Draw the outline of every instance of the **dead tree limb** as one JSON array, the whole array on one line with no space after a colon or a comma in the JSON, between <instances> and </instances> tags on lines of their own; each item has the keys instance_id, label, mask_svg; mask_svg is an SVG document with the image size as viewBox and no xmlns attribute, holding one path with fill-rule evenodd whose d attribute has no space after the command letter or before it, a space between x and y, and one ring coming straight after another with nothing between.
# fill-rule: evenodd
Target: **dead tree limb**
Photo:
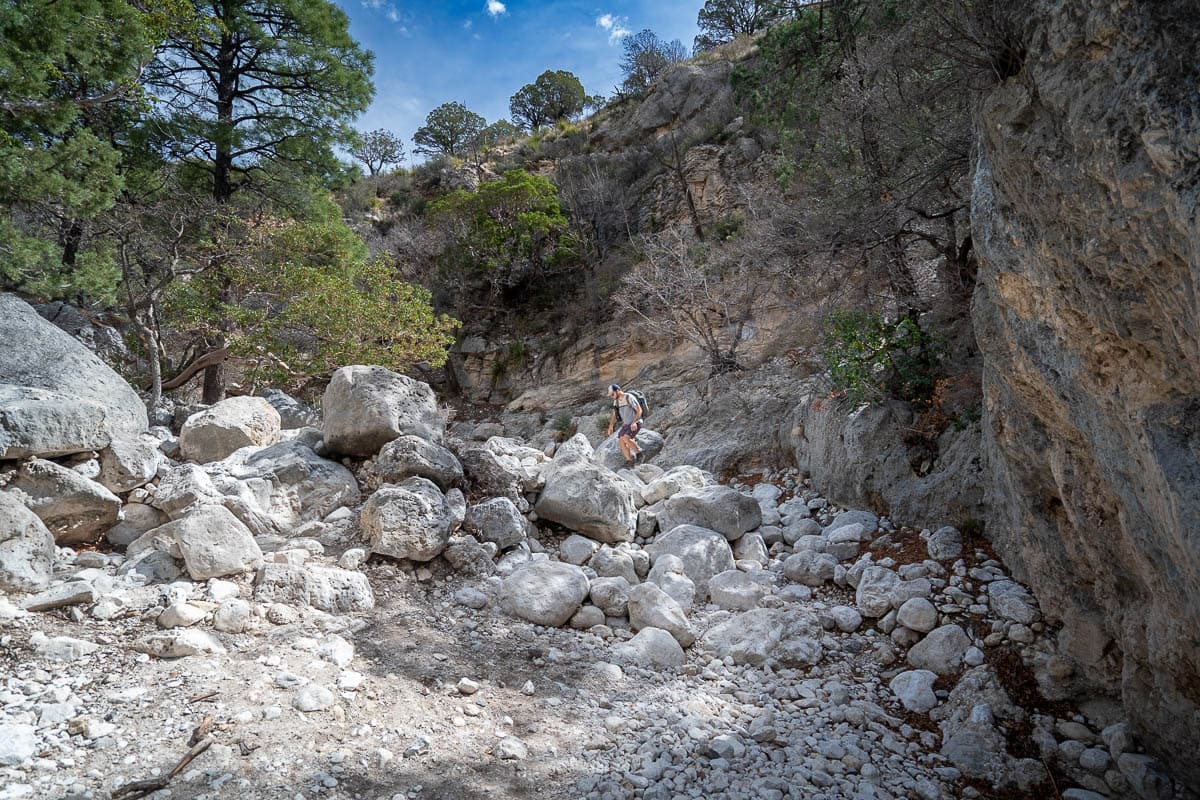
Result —
<instances>
[{"instance_id":1,"label":"dead tree limb","mask_svg":"<svg viewBox=\"0 0 1200 800\"><path fill-rule=\"evenodd\" d=\"M168 773L158 777L131 782L124 785L115 790L112 795L112 800L137 800L164 788L197 757L207 750L215 741L210 738L205 738L190 749Z\"/></svg>"}]
</instances>

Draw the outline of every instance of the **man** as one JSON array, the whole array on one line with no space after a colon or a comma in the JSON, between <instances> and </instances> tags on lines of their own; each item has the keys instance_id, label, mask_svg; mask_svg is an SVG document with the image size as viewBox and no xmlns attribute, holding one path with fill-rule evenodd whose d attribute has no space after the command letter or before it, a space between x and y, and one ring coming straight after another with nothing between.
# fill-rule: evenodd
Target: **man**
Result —
<instances>
[{"instance_id":1,"label":"man","mask_svg":"<svg viewBox=\"0 0 1200 800\"><path fill-rule=\"evenodd\" d=\"M618 435L618 444L628 466L634 465L641 452L634 438L641 427L640 420L643 413L641 406L633 396L623 392L618 384L611 384L608 389L608 395L613 400L612 411L608 428L608 435L612 434L618 418L622 422Z\"/></svg>"}]
</instances>

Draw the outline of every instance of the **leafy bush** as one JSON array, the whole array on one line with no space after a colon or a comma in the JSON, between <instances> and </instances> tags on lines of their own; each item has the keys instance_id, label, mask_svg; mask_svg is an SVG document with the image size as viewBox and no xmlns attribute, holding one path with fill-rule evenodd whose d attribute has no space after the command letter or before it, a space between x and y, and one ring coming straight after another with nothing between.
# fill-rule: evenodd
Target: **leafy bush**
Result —
<instances>
[{"instance_id":1,"label":"leafy bush","mask_svg":"<svg viewBox=\"0 0 1200 800\"><path fill-rule=\"evenodd\" d=\"M822 354L835 388L854 402L892 398L918 403L929 402L941 376L942 346L910 317L891 322L877 314L862 311L844 310L830 314L825 323L825 339Z\"/></svg>"},{"instance_id":2,"label":"leafy bush","mask_svg":"<svg viewBox=\"0 0 1200 800\"><path fill-rule=\"evenodd\" d=\"M505 172L501 179L481 184L476 192L456 190L429 205L428 214L447 234L449 245L441 257L443 270L452 275L483 276L496 292L536 283L573 265L576 261L577 242L570 230L555 188L548 179L519 170Z\"/></svg>"},{"instance_id":3,"label":"leafy bush","mask_svg":"<svg viewBox=\"0 0 1200 800\"><path fill-rule=\"evenodd\" d=\"M578 429L578 425L574 421L569 412L562 412L555 417L553 423L554 438L556 442L564 442L574 436Z\"/></svg>"}]
</instances>

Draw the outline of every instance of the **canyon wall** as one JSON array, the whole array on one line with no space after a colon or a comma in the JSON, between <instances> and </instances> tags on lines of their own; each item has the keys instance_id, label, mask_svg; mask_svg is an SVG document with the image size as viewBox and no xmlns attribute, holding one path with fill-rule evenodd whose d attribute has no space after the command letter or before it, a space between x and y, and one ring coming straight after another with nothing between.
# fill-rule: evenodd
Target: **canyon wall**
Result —
<instances>
[{"instance_id":1,"label":"canyon wall","mask_svg":"<svg viewBox=\"0 0 1200 800\"><path fill-rule=\"evenodd\" d=\"M1148 739L1187 781L1200 782L1200 762L1185 755L1200 752L1200 226L1196 218L1200 185L1200 35L1192 0L1120 1L1099 4L1037 2L1025 31L1022 69L986 94L977 115L977 159L973 195L973 234L982 262L973 304L977 339L984 353L984 468L991 512L987 531L1002 556L1036 591L1043 609L1063 624L1060 641L1078 674L1117 692Z\"/></svg>"}]
</instances>

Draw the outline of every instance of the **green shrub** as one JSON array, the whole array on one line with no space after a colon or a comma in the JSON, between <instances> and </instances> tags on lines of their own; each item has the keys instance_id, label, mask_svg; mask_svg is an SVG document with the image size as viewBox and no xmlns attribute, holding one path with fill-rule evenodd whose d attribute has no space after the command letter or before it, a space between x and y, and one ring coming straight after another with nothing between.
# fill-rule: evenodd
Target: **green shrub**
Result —
<instances>
[{"instance_id":1,"label":"green shrub","mask_svg":"<svg viewBox=\"0 0 1200 800\"><path fill-rule=\"evenodd\" d=\"M835 388L854 402L891 398L924 404L932 397L937 381L942 375L941 367L943 347L912 318L890 321L875 313L852 310L842 310L830 314L824 325L825 334L822 355Z\"/></svg>"}]
</instances>

